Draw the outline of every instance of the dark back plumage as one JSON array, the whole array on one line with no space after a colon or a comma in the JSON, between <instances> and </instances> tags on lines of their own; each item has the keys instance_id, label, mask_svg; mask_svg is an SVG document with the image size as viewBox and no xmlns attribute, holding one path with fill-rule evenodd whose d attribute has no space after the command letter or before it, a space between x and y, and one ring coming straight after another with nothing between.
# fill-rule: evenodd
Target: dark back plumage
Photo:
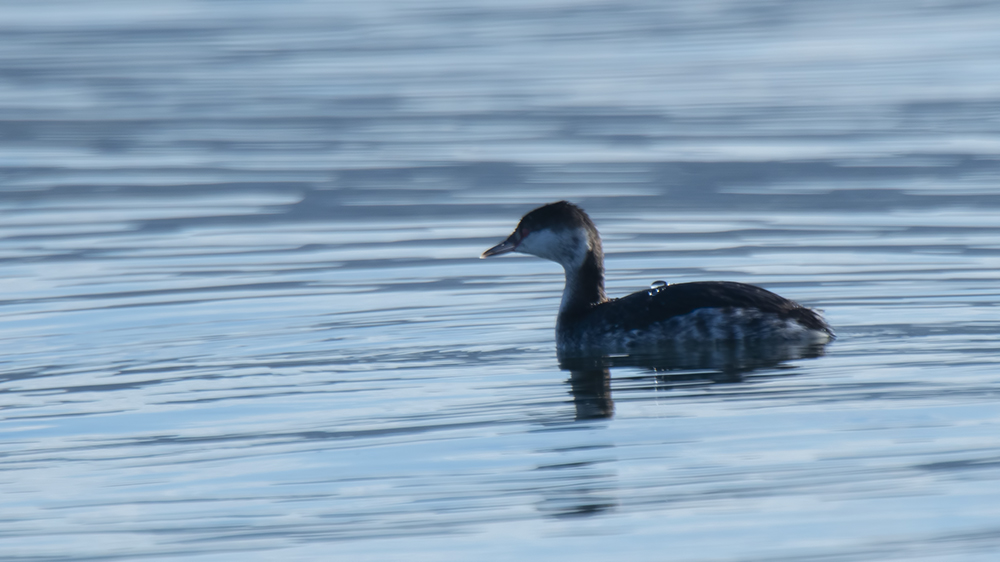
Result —
<instances>
[{"instance_id":1,"label":"dark back plumage","mask_svg":"<svg viewBox=\"0 0 1000 562\"><path fill-rule=\"evenodd\" d=\"M683 283L668 285L657 290L641 291L594 306L588 315L598 317L602 322L614 324L625 330L642 330L655 323L688 314L696 310L706 308L729 309L751 309L775 315L782 319L795 321L806 328L831 333L829 328L817 312L760 287L741 283L721 281Z\"/></svg>"}]
</instances>

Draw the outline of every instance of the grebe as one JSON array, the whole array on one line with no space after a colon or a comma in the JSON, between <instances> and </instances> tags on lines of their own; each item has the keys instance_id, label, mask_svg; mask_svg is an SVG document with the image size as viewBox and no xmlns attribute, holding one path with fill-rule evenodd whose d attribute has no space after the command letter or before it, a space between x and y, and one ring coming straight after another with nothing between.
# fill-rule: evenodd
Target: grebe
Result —
<instances>
[{"instance_id":1,"label":"grebe","mask_svg":"<svg viewBox=\"0 0 1000 562\"><path fill-rule=\"evenodd\" d=\"M666 284L658 281L651 288L617 299L608 299L605 294L603 254L600 236L590 217L580 208L566 201L559 201L538 208L525 215L507 239L483 252L482 258L513 252L530 254L559 263L564 267L566 282L556 324L557 349L562 352L593 351L624 353L661 347L725 341L744 343L771 341L801 344L824 344L834 337L831 329L818 313L762 288L742 283L718 281Z\"/></svg>"}]
</instances>

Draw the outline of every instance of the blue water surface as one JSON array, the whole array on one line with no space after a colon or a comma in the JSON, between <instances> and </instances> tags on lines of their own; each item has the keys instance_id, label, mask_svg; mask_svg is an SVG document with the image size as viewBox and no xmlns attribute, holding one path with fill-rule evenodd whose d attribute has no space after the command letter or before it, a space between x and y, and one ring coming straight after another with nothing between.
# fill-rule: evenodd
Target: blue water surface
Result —
<instances>
[{"instance_id":1,"label":"blue water surface","mask_svg":"<svg viewBox=\"0 0 1000 562\"><path fill-rule=\"evenodd\" d=\"M0 5L0 507L0 557L6 562L125 560L608 560L711 562L993 561L1000 546L1000 5L956 2L605 1L249 2L170 0L155 2L41 0ZM722 279L757 284L823 311L839 338L816 355L737 363L659 363L618 357L600 369L572 370L556 358L553 328L564 277L556 264L524 256L477 259L535 205L567 198L587 209L603 233L612 297L644 289L651 283Z\"/></svg>"}]
</instances>

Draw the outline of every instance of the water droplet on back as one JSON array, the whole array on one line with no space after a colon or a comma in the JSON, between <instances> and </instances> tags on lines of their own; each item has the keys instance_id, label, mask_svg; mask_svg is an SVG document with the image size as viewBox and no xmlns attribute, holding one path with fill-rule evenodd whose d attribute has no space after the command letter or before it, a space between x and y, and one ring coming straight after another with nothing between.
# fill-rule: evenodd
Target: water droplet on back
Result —
<instances>
[{"instance_id":1,"label":"water droplet on back","mask_svg":"<svg viewBox=\"0 0 1000 562\"><path fill-rule=\"evenodd\" d=\"M668 285L665 281L658 280L651 283L648 293L650 296L654 295Z\"/></svg>"}]
</instances>

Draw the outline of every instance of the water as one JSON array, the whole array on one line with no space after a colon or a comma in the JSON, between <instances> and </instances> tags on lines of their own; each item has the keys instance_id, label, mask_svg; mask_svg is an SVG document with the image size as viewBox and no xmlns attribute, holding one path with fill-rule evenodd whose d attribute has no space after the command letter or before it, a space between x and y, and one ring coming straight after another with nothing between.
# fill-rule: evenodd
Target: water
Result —
<instances>
[{"instance_id":1,"label":"water","mask_svg":"<svg viewBox=\"0 0 1000 562\"><path fill-rule=\"evenodd\" d=\"M532 560L743 561L994 560L1000 548L1000 272L1000 9L991 4L932 2L420 2L100 2L49 1L0 5L0 415L0 553L5 561L158 560ZM478 261L534 205L569 197L589 211L604 234L612 296L648 289L652 281L730 280L754 283L823 310L840 337L820 355L725 368L710 364L651 371L652 360L620 358L572 372L560 369L552 336L563 277L555 264L519 255Z\"/></svg>"}]
</instances>

